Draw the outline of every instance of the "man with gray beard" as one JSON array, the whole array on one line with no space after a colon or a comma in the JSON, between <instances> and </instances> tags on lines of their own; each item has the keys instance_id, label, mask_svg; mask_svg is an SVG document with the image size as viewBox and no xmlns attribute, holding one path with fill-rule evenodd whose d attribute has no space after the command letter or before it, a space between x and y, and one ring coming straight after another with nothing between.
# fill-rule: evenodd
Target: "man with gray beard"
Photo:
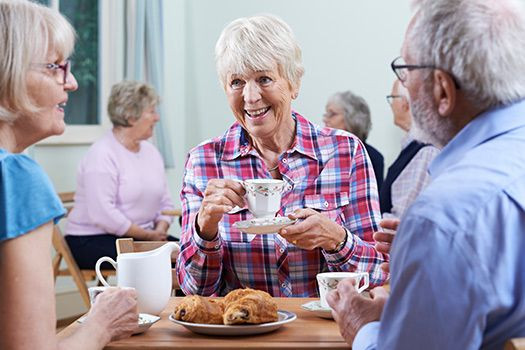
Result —
<instances>
[{"instance_id":1,"label":"man with gray beard","mask_svg":"<svg viewBox=\"0 0 525 350\"><path fill-rule=\"evenodd\" d=\"M345 280L327 298L343 336L353 349L500 349L509 338L525 337L525 232L525 11L521 0L423 0L417 2L415 14L407 30L400 58L393 61L392 67L398 78L408 90L414 121L421 139L443 149L430 166L432 181L408 210L401 223L391 250L391 287L390 296L382 286L371 291L371 299L357 293L352 280Z\"/></svg>"}]
</instances>

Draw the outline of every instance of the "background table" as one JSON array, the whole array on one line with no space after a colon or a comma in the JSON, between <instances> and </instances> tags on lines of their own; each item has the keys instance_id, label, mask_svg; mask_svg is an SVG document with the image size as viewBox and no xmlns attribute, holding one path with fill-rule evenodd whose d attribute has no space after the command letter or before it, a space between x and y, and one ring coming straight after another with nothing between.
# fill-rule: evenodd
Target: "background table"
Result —
<instances>
[{"instance_id":1,"label":"background table","mask_svg":"<svg viewBox=\"0 0 525 350\"><path fill-rule=\"evenodd\" d=\"M157 349L250 349L349 349L349 345L344 342L337 325L334 321L320 318L308 311L301 309L300 305L316 299L308 298L275 298L279 309L290 311L297 314L297 320L284 325L275 331L259 335L245 336L212 336L196 334L179 325L172 322L168 318L180 298L172 298L168 306L161 314L161 319L150 328L147 332L108 344L105 349L128 349L132 350ZM75 323L66 328L60 335L65 335L73 331L79 325Z\"/></svg>"}]
</instances>

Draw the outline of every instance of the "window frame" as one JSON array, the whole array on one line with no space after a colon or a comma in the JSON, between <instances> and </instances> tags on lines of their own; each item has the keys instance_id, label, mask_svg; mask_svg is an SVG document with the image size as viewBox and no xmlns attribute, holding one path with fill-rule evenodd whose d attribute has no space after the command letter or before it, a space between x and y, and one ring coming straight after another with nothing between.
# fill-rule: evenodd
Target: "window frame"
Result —
<instances>
[{"instance_id":1,"label":"window frame","mask_svg":"<svg viewBox=\"0 0 525 350\"><path fill-rule=\"evenodd\" d=\"M53 136L45 139L37 143L37 145L74 145L91 144L102 136L107 130L111 128L111 124L106 115L105 106L106 106L111 86L117 82L123 80L124 64L124 0L115 0L109 1L99 0L99 28L100 32L99 39L99 96L98 117L99 123L92 125L68 125L63 135ZM64 0L51 0L49 7L59 10L59 2ZM74 75L74 66L72 71Z\"/></svg>"}]
</instances>

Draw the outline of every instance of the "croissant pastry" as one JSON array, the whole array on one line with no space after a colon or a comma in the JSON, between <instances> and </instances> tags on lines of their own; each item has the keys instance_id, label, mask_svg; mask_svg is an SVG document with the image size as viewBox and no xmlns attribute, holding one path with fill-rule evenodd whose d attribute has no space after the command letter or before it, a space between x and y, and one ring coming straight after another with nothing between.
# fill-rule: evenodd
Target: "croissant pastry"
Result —
<instances>
[{"instance_id":1,"label":"croissant pastry","mask_svg":"<svg viewBox=\"0 0 525 350\"><path fill-rule=\"evenodd\" d=\"M269 294L265 292L249 289L243 289L230 292L224 299L224 310L223 321L225 325L242 324L246 323L253 324L257 324L269 322L273 322L278 320L277 305Z\"/></svg>"},{"instance_id":2,"label":"croissant pastry","mask_svg":"<svg viewBox=\"0 0 525 350\"><path fill-rule=\"evenodd\" d=\"M222 301L212 299L208 299L195 295L192 296L187 296L182 299L181 303L177 305L173 313L173 317L178 320L195 323L218 324L223 324L223 313L224 309Z\"/></svg>"}]
</instances>

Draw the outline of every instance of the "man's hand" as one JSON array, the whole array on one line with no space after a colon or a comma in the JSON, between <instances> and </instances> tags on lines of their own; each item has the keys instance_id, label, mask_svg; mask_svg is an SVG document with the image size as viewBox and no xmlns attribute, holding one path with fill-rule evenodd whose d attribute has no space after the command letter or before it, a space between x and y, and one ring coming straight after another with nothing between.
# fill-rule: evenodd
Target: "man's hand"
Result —
<instances>
[{"instance_id":1,"label":"man's hand","mask_svg":"<svg viewBox=\"0 0 525 350\"><path fill-rule=\"evenodd\" d=\"M380 253L390 254L390 250L398 227L400 222L399 219L384 219L380 221L380 225L383 229L383 231L379 231L374 233L373 237L376 242L375 247ZM385 272L389 273L389 262L381 263L381 267Z\"/></svg>"},{"instance_id":2,"label":"man's hand","mask_svg":"<svg viewBox=\"0 0 525 350\"><path fill-rule=\"evenodd\" d=\"M339 282L336 290L331 292L327 295L327 302L333 310L332 314L339 327L341 334L347 343L351 346L358 331L366 324L380 319L385 304L388 298L388 292L382 287L378 287L370 291L370 298L364 296L358 293L355 286L355 280L351 279L347 279Z\"/></svg>"}]
</instances>

